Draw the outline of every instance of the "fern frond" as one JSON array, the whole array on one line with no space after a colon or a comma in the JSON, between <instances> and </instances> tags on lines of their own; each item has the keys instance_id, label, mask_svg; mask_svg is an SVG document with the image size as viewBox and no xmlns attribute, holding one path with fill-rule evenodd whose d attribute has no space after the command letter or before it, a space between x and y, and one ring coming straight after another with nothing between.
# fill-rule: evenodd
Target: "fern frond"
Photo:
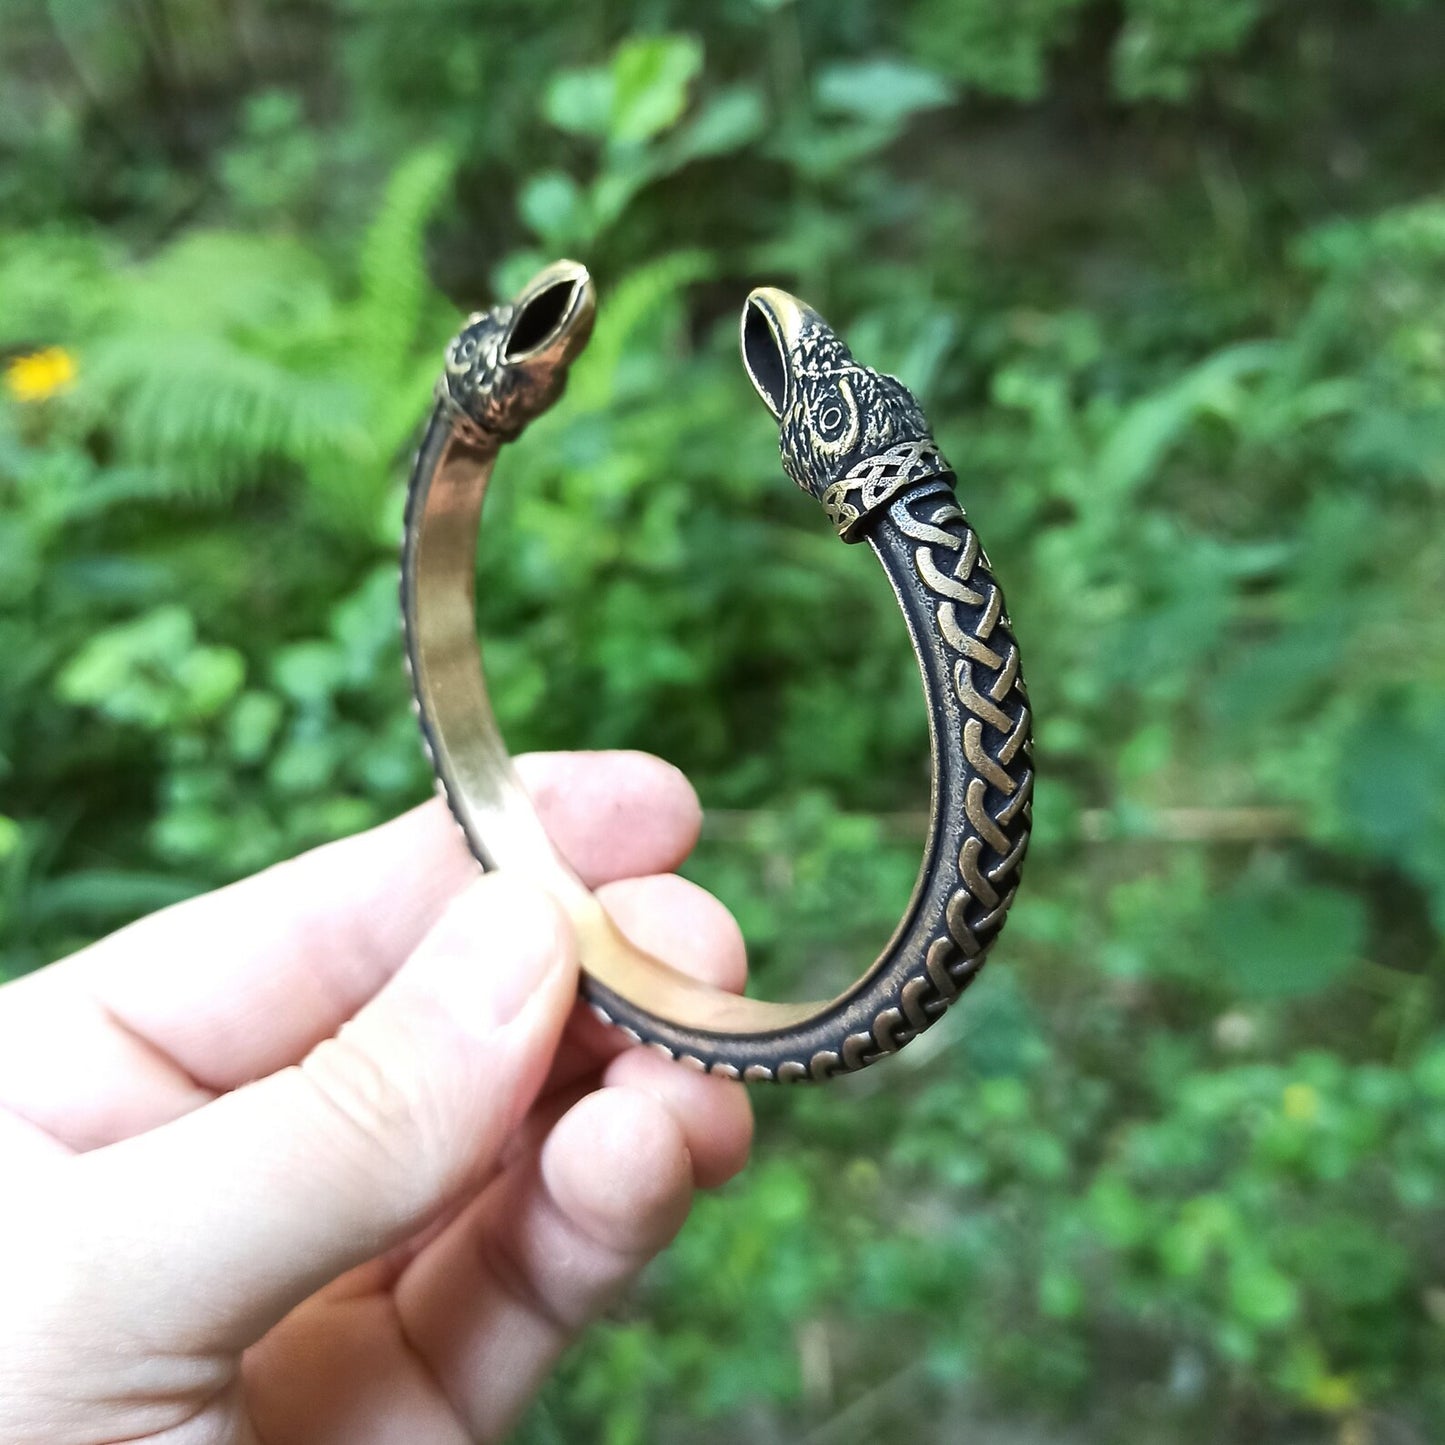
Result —
<instances>
[{"instance_id":1,"label":"fern frond","mask_svg":"<svg viewBox=\"0 0 1445 1445\"><path fill-rule=\"evenodd\" d=\"M0 348L12 345L72 344L93 330L115 309L120 291L110 249L93 236L42 232L0 235Z\"/></svg>"},{"instance_id":2,"label":"fern frond","mask_svg":"<svg viewBox=\"0 0 1445 1445\"><path fill-rule=\"evenodd\" d=\"M360 289L355 316L356 362L376 383L383 384L403 368L415 345L431 288L424 262L424 230L449 188L457 161L449 148L438 146L415 151L392 175L380 208L364 238L359 265Z\"/></svg>"},{"instance_id":3,"label":"fern frond","mask_svg":"<svg viewBox=\"0 0 1445 1445\"><path fill-rule=\"evenodd\" d=\"M151 339L123 338L98 348L89 361L84 400L113 418L123 457L166 468L180 491L202 496L229 492L257 480L281 462L306 470L325 464L338 453L357 463L369 455L366 396L350 382L303 375L215 338L174 337L158 348Z\"/></svg>"},{"instance_id":4,"label":"fern frond","mask_svg":"<svg viewBox=\"0 0 1445 1445\"><path fill-rule=\"evenodd\" d=\"M336 309L328 276L318 255L285 236L202 231L188 234L156 255L124 271L124 314L120 325L127 331L154 337L179 333L247 338L252 348L275 355L300 338L314 337L336 328Z\"/></svg>"},{"instance_id":5,"label":"fern frond","mask_svg":"<svg viewBox=\"0 0 1445 1445\"><path fill-rule=\"evenodd\" d=\"M596 409L606 406L615 396L621 376L623 357L632 338L643 325L677 302L687 287L715 273L715 262L707 252L695 249L672 253L631 271L610 286L604 304L599 306L597 324L592 341L578 366L571 384L572 407L580 409Z\"/></svg>"}]
</instances>

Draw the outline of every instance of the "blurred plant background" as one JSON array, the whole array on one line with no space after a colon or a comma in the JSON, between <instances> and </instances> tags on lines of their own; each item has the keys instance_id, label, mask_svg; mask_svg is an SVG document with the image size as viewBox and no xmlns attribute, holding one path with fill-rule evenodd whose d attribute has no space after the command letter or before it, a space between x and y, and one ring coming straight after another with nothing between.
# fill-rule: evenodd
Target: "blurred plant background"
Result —
<instances>
[{"instance_id":1,"label":"blurred plant background","mask_svg":"<svg viewBox=\"0 0 1445 1445\"><path fill-rule=\"evenodd\" d=\"M639 1293L573 1356L521 1429L523 1442L716 1441L1421 1445L1445 1438L1445 525L1445 7L1430 0L718 0L570 0L8 0L0 28L0 932L12 976L162 904L388 817L429 792L398 658L394 562L407 454L457 312L482 304L558 253L587 260L602 288L600 329L562 407L509 456L484 544L489 675L514 748L648 746L689 770L711 812L693 872L736 908L764 991L832 991L875 953L911 890L927 796L927 727L901 622L866 549L843 548L776 466L776 433L737 365L735 315L749 285L778 282L815 301L867 360L902 375L924 398L1009 592L1039 718L1037 834L1019 907L986 977L947 1021L888 1066L818 1092L763 1093L756 1167L700 1213Z\"/></svg>"}]
</instances>

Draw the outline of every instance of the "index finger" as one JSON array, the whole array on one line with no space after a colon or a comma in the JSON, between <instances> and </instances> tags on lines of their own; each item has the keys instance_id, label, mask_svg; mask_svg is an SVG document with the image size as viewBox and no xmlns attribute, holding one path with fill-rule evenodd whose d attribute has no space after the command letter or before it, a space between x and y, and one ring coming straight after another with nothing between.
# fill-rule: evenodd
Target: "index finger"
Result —
<instances>
[{"instance_id":1,"label":"index finger","mask_svg":"<svg viewBox=\"0 0 1445 1445\"><path fill-rule=\"evenodd\" d=\"M377 829L320 848L244 881L156 914L37 974L0 989L0 1104L77 1147L92 1147L155 1126L228 1089L294 1062L335 1029L382 986L478 869L445 807L435 800ZM519 769L553 840L589 885L673 868L690 852L701 822L694 790L675 768L643 753L539 754L517 760Z\"/></svg>"}]
</instances>

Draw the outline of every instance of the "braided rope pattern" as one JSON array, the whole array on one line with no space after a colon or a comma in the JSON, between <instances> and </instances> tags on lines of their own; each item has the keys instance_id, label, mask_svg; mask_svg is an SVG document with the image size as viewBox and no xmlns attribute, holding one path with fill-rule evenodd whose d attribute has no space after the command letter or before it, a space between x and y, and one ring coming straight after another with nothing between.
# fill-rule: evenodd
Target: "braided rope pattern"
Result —
<instances>
[{"instance_id":1,"label":"braided rope pattern","mask_svg":"<svg viewBox=\"0 0 1445 1445\"><path fill-rule=\"evenodd\" d=\"M947 899L941 927L921 951L921 964L905 980L894 1004L878 1013L868 1028L849 1033L838 1049L821 1049L806 1058L771 1064L712 1063L645 1037L593 1001L593 1012L637 1042L644 1042L693 1067L736 1080L789 1082L822 1079L861 1068L902 1047L938 1019L980 969L1013 901L1029 835L1033 785L1031 716L1012 628L985 553L949 487L932 487L898 499L889 507L888 520L913 543L912 565L951 665L951 684L961 726L961 752L966 763L961 840L956 859L957 885Z\"/></svg>"}]
</instances>

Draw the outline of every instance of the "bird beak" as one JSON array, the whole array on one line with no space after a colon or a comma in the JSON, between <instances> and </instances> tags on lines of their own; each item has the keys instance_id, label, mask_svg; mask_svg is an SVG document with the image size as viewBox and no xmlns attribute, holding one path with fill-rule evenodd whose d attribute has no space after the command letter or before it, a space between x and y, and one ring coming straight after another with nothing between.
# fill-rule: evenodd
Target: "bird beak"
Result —
<instances>
[{"instance_id":1,"label":"bird beak","mask_svg":"<svg viewBox=\"0 0 1445 1445\"><path fill-rule=\"evenodd\" d=\"M560 369L572 361L585 345L592 331L596 310L596 290L588 270L579 263L564 259L548 266L532 279L514 301L514 314L503 349L504 359L510 363L525 363Z\"/></svg>"},{"instance_id":2,"label":"bird beak","mask_svg":"<svg viewBox=\"0 0 1445 1445\"><path fill-rule=\"evenodd\" d=\"M798 341L809 323L828 329L820 316L798 298L777 288L759 287L751 292L744 306L741 321L741 348L744 365L754 386L774 417L780 420L792 402L794 391L793 367Z\"/></svg>"}]
</instances>

